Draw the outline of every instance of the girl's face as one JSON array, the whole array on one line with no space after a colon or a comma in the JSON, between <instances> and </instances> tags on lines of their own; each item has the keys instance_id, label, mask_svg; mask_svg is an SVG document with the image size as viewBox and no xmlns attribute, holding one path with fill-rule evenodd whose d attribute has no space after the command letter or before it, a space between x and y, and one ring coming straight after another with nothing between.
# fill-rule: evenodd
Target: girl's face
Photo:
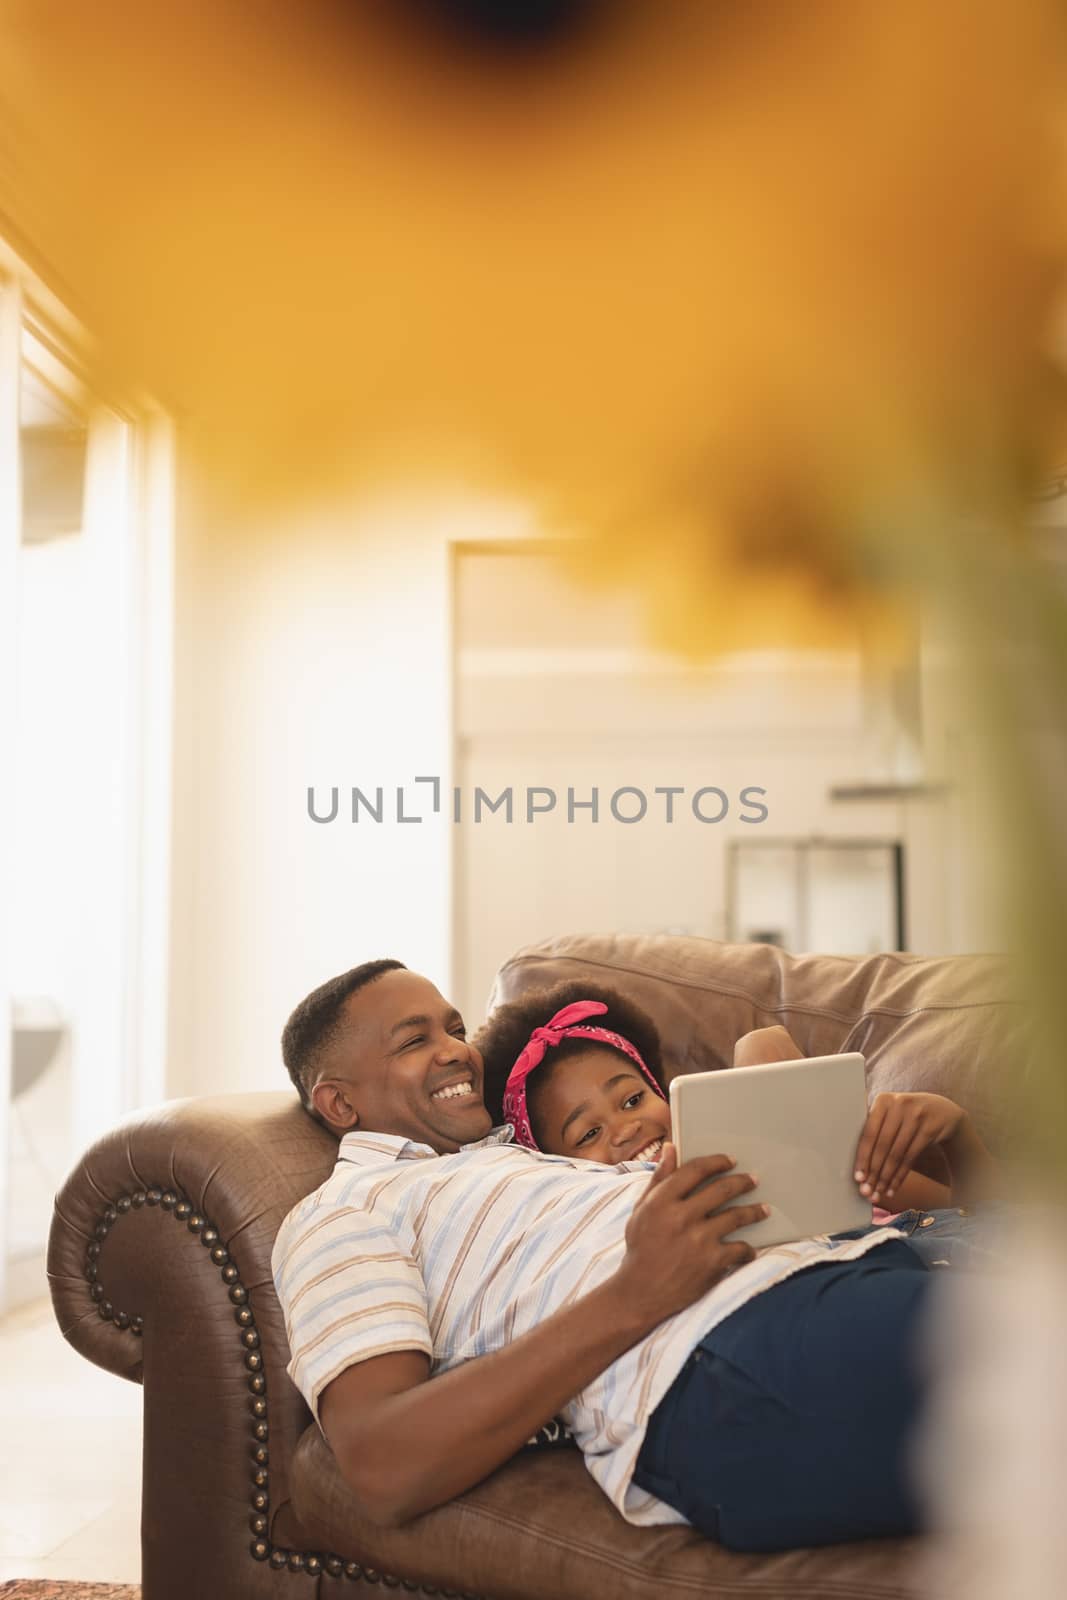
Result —
<instances>
[{"instance_id":1,"label":"girl's face","mask_svg":"<svg viewBox=\"0 0 1067 1600\"><path fill-rule=\"evenodd\" d=\"M670 1136L670 1113L668 1103L659 1096L637 1066L611 1047L593 1045L564 1059L541 1084L530 1083L538 1142L545 1153L581 1158L611 1164L634 1159L658 1160L663 1141Z\"/></svg>"}]
</instances>

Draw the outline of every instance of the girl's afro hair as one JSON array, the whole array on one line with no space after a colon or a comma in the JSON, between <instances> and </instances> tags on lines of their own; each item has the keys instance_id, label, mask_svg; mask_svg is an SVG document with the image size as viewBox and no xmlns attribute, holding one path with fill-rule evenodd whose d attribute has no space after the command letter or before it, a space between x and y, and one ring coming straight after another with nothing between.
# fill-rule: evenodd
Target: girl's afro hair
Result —
<instances>
[{"instance_id":1,"label":"girl's afro hair","mask_svg":"<svg viewBox=\"0 0 1067 1600\"><path fill-rule=\"evenodd\" d=\"M495 1125L503 1121L503 1095L509 1074L535 1027L545 1025L560 1008L581 1000L600 1001L608 1007L607 1013L590 1018L589 1025L604 1027L621 1035L634 1045L661 1089L665 1091L659 1036L655 1024L642 1009L612 989L581 979L565 981L554 986L530 991L515 1000L497 1007L471 1042L481 1051L485 1061L484 1100ZM531 1078L531 1085L552 1066L589 1047L588 1039L567 1039L547 1053L544 1063Z\"/></svg>"}]
</instances>

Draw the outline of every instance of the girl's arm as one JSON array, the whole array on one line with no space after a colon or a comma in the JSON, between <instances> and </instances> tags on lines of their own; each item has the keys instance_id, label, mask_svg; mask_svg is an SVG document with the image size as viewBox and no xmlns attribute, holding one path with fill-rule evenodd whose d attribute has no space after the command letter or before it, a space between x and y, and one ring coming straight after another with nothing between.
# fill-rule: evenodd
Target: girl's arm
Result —
<instances>
[{"instance_id":1,"label":"girl's arm","mask_svg":"<svg viewBox=\"0 0 1067 1600\"><path fill-rule=\"evenodd\" d=\"M856 1179L862 1193L874 1203L895 1211L912 1208L927 1209L963 1204L996 1194L1001 1186L998 1164L980 1138L969 1115L954 1102L940 1095L917 1093L885 1093L875 1097L857 1150ZM777 1025L745 1033L734 1045L734 1066L746 1066L804 1059L804 1052L784 1027ZM916 1160L932 1145L940 1146L950 1173L950 1187L913 1170Z\"/></svg>"},{"instance_id":2,"label":"girl's arm","mask_svg":"<svg viewBox=\"0 0 1067 1600\"><path fill-rule=\"evenodd\" d=\"M997 1197L1002 1192L1002 1175L999 1163L982 1140L969 1115L965 1111L957 1134L943 1146L952 1181L952 1202L959 1204Z\"/></svg>"},{"instance_id":3,"label":"girl's arm","mask_svg":"<svg viewBox=\"0 0 1067 1600\"><path fill-rule=\"evenodd\" d=\"M927 1211L951 1206L953 1199L952 1190L947 1186L916 1171L911 1171L897 1186L889 1207L894 1212L912 1209Z\"/></svg>"},{"instance_id":4,"label":"girl's arm","mask_svg":"<svg viewBox=\"0 0 1067 1600\"><path fill-rule=\"evenodd\" d=\"M873 1203L898 1209L912 1205L929 1206L930 1200L919 1198L918 1182L931 1183L911 1171L922 1153L938 1145L946 1158L951 1182L947 1203L958 1205L994 1196L1000 1188L999 1165L984 1144L967 1112L946 1097L927 1093L881 1093L874 1099L858 1146L855 1175L861 1193Z\"/></svg>"}]
</instances>

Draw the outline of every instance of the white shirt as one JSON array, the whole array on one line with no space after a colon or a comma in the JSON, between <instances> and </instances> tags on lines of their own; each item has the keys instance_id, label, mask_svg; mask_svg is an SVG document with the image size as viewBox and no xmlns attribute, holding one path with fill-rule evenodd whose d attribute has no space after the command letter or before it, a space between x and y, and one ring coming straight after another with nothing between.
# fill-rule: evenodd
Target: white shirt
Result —
<instances>
[{"instance_id":1,"label":"white shirt","mask_svg":"<svg viewBox=\"0 0 1067 1600\"><path fill-rule=\"evenodd\" d=\"M432 1376L502 1348L608 1279L623 1260L626 1221L648 1184L651 1162L605 1164L537 1153L513 1144L508 1126L451 1155L437 1155L428 1146L391 1135L351 1133L343 1138L333 1175L289 1212L277 1236L271 1263L293 1357L288 1370L316 1416L322 1391L350 1365L386 1352L416 1348L431 1358ZM633 1346L574 1397L562 1413L582 1450L588 1470L627 1520L637 1524L679 1523L686 1518L630 1482L649 1419L696 1344L712 1327L763 1291L816 1262L853 1259L899 1234L882 1228L859 1239L831 1241L826 1235L764 1250Z\"/></svg>"}]
</instances>

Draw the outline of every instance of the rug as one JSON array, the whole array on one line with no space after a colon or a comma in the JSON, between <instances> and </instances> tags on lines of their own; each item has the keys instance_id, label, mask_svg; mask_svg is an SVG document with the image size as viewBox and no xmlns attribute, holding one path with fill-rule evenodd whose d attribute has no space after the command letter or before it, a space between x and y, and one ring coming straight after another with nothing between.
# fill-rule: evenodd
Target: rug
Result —
<instances>
[{"instance_id":1,"label":"rug","mask_svg":"<svg viewBox=\"0 0 1067 1600\"><path fill-rule=\"evenodd\" d=\"M140 1600L140 1586L89 1583L63 1580L15 1580L0 1583L0 1600Z\"/></svg>"}]
</instances>

